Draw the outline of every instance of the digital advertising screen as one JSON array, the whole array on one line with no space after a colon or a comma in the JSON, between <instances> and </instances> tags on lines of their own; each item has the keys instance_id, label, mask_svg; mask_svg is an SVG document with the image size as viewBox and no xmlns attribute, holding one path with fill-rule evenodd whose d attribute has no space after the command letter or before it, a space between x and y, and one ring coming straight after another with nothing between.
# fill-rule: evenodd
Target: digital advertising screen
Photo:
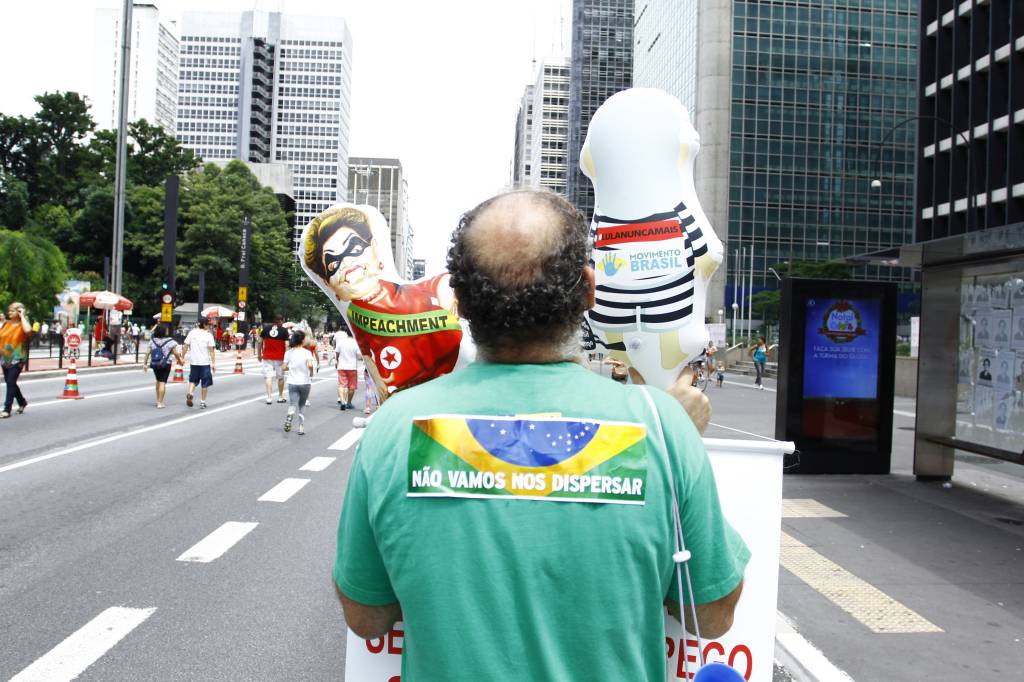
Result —
<instances>
[{"instance_id":1,"label":"digital advertising screen","mask_svg":"<svg viewBox=\"0 0 1024 682\"><path fill-rule=\"evenodd\" d=\"M803 395L805 399L818 398L875 399L877 395L879 358L879 339L881 302L877 299L849 299L837 298L811 298L807 300L804 319L804 374Z\"/></svg>"},{"instance_id":2,"label":"digital advertising screen","mask_svg":"<svg viewBox=\"0 0 1024 682\"><path fill-rule=\"evenodd\" d=\"M780 329L779 373L775 437L793 440L802 454L797 471L801 473L883 473L889 471L896 336L896 289L891 283L787 278L783 283Z\"/></svg>"}]
</instances>

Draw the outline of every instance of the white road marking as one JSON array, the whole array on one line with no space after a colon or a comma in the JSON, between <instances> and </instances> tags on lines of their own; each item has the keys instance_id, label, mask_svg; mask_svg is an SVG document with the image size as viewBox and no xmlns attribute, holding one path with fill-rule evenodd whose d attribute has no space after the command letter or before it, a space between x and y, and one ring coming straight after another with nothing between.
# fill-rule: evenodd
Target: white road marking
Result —
<instances>
[{"instance_id":1,"label":"white road marking","mask_svg":"<svg viewBox=\"0 0 1024 682\"><path fill-rule=\"evenodd\" d=\"M347 450L356 444L362 437L364 430L360 429L352 429L327 448L330 450Z\"/></svg>"},{"instance_id":2,"label":"white road marking","mask_svg":"<svg viewBox=\"0 0 1024 682\"><path fill-rule=\"evenodd\" d=\"M726 426L712 422L709 422L709 425L728 430L763 439L768 440L775 440L775 439L767 437L754 433Z\"/></svg>"},{"instance_id":3,"label":"white road marking","mask_svg":"<svg viewBox=\"0 0 1024 682\"><path fill-rule=\"evenodd\" d=\"M218 558L255 528L259 524L256 522L226 522L221 526L179 556L176 561L209 563Z\"/></svg>"},{"instance_id":4,"label":"white road marking","mask_svg":"<svg viewBox=\"0 0 1024 682\"><path fill-rule=\"evenodd\" d=\"M837 511L813 499L787 498L782 499L782 514L783 518L846 518L847 515Z\"/></svg>"},{"instance_id":5,"label":"white road marking","mask_svg":"<svg viewBox=\"0 0 1024 682\"><path fill-rule=\"evenodd\" d=\"M271 502L285 502L310 482L311 479L287 478L279 483L259 498L258 501Z\"/></svg>"},{"instance_id":6,"label":"white road marking","mask_svg":"<svg viewBox=\"0 0 1024 682\"><path fill-rule=\"evenodd\" d=\"M780 649L786 654L781 662L788 671L795 672L792 668L801 668L803 673L798 679L812 679L822 682L853 682L852 678L846 673L837 667L806 639L797 632L785 615L777 611L776 630L776 652Z\"/></svg>"},{"instance_id":7,"label":"white road marking","mask_svg":"<svg viewBox=\"0 0 1024 682\"><path fill-rule=\"evenodd\" d=\"M141 387L123 389L101 393L92 394L83 389L81 381L79 381L79 390L83 399L96 399L122 395L135 392L144 391L154 392L155 388L155 380L153 384ZM64 405L73 404L78 401L58 398L58 399L29 403L33 408L37 408L52 405ZM217 379L221 380L242 375L229 373L215 375ZM174 390L173 387L178 386L187 387L187 383L182 383L176 384L168 382L168 388Z\"/></svg>"},{"instance_id":8,"label":"white road marking","mask_svg":"<svg viewBox=\"0 0 1024 682\"><path fill-rule=\"evenodd\" d=\"M63 682L73 680L155 612L156 608L144 608L112 607L105 610L11 679L10 682Z\"/></svg>"},{"instance_id":9,"label":"white road marking","mask_svg":"<svg viewBox=\"0 0 1024 682\"><path fill-rule=\"evenodd\" d=\"M727 384L746 388L750 389L759 390L756 385L729 381L723 381L724 384ZM765 386L764 390L773 393L777 392L776 389Z\"/></svg>"},{"instance_id":10,"label":"white road marking","mask_svg":"<svg viewBox=\"0 0 1024 682\"><path fill-rule=\"evenodd\" d=\"M337 459L333 457L315 457L301 467L300 470L305 471L312 471L316 472L323 471Z\"/></svg>"},{"instance_id":11,"label":"white road marking","mask_svg":"<svg viewBox=\"0 0 1024 682\"><path fill-rule=\"evenodd\" d=\"M265 395L253 398L245 399L217 408L202 410L198 413L121 433L42 455L0 467L0 474L54 458L79 452L91 448L133 436L177 425L191 420L203 418L242 406L253 402L265 400ZM313 384L320 383L327 380L313 380Z\"/></svg>"},{"instance_id":12,"label":"white road marking","mask_svg":"<svg viewBox=\"0 0 1024 682\"><path fill-rule=\"evenodd\" d=\"M855 618L875 633L935 633L943 630L864 580L854 575L783 531L781 538L780 564L797 577Z\"/></svg>"},{"instance_id":13,"label":"white road marking","mask_svg":"<svg viewBox=\"0 0 1024 682\"><path fill-rule=\"evenodd\" d=\"M896 415L916 419L916 413L893 409L893 414Z\"/></svg>"}]
</instances>

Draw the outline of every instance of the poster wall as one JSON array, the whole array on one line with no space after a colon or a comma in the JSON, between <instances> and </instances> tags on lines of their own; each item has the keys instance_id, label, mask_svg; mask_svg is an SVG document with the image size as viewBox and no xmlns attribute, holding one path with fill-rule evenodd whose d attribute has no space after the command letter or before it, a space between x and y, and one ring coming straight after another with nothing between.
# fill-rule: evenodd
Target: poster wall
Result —
<instances>
[{"instance_id":1,"label":"poster wall","mask_svg":"<svg viewBox=\"0 0 1024 682\"><path fill-rule=\"evenodd\" d=\"M721 662L732 666L749 682L772 682L781 528L782 456L793 451L793 444L776 441L748 441L706 438L705 443L716 480L723 513L748 545L752 555L744 576L744 590L737 606L733 628L720 639L698 642L692 634L685 633L679 623L666 615L666 654L668 680L689 680L697 670L701 649L707 662ZM402 654L405 634L403 623L398 623L385 637L366 641L348 630L345 678L348 682L400 682Z\"/></svg>"}]
</instances>

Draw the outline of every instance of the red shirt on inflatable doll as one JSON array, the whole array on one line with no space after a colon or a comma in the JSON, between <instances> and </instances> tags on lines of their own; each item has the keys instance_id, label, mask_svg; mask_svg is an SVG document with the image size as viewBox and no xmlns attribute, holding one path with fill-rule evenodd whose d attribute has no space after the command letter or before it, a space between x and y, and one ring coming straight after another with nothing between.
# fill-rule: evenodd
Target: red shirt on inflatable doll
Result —
<instances>
[{"instance_id":1,"label":"red shirt on inflatable doll","mask_svg":"<svg viewBox=\"0 0 1024 682\"><path fill-rule=\"evenodd\" d=\"M352 300L347 311L347 316L362 354L372 359L378 374L390 393L425 381L453 370L459 354L462 332L458 319L440 304L438 294L440 288L446 286L447 272L434 277L404 284L379 280L380 289L368 298Z\"/></svg>"}]
</instances>

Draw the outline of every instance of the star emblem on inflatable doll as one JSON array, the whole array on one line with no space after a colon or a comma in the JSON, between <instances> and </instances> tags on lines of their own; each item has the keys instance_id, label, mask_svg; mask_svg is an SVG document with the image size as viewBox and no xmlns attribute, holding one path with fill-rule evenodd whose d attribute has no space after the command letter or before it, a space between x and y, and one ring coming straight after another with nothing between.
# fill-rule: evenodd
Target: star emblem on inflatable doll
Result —
<instances>
[{"instance_id":1,"label":"star emblem on inflatable doll","mask_svg":"<svg viewBox=\"0 0 1024 682\"><path fill-rule=\"evenodd\" d=\"M381 350L380 360L382 365L385 369L392 370L396 369L402 363L402 356L400 351L396 348L392 346L387 346Z\"/></svg>"}]
</instances>

